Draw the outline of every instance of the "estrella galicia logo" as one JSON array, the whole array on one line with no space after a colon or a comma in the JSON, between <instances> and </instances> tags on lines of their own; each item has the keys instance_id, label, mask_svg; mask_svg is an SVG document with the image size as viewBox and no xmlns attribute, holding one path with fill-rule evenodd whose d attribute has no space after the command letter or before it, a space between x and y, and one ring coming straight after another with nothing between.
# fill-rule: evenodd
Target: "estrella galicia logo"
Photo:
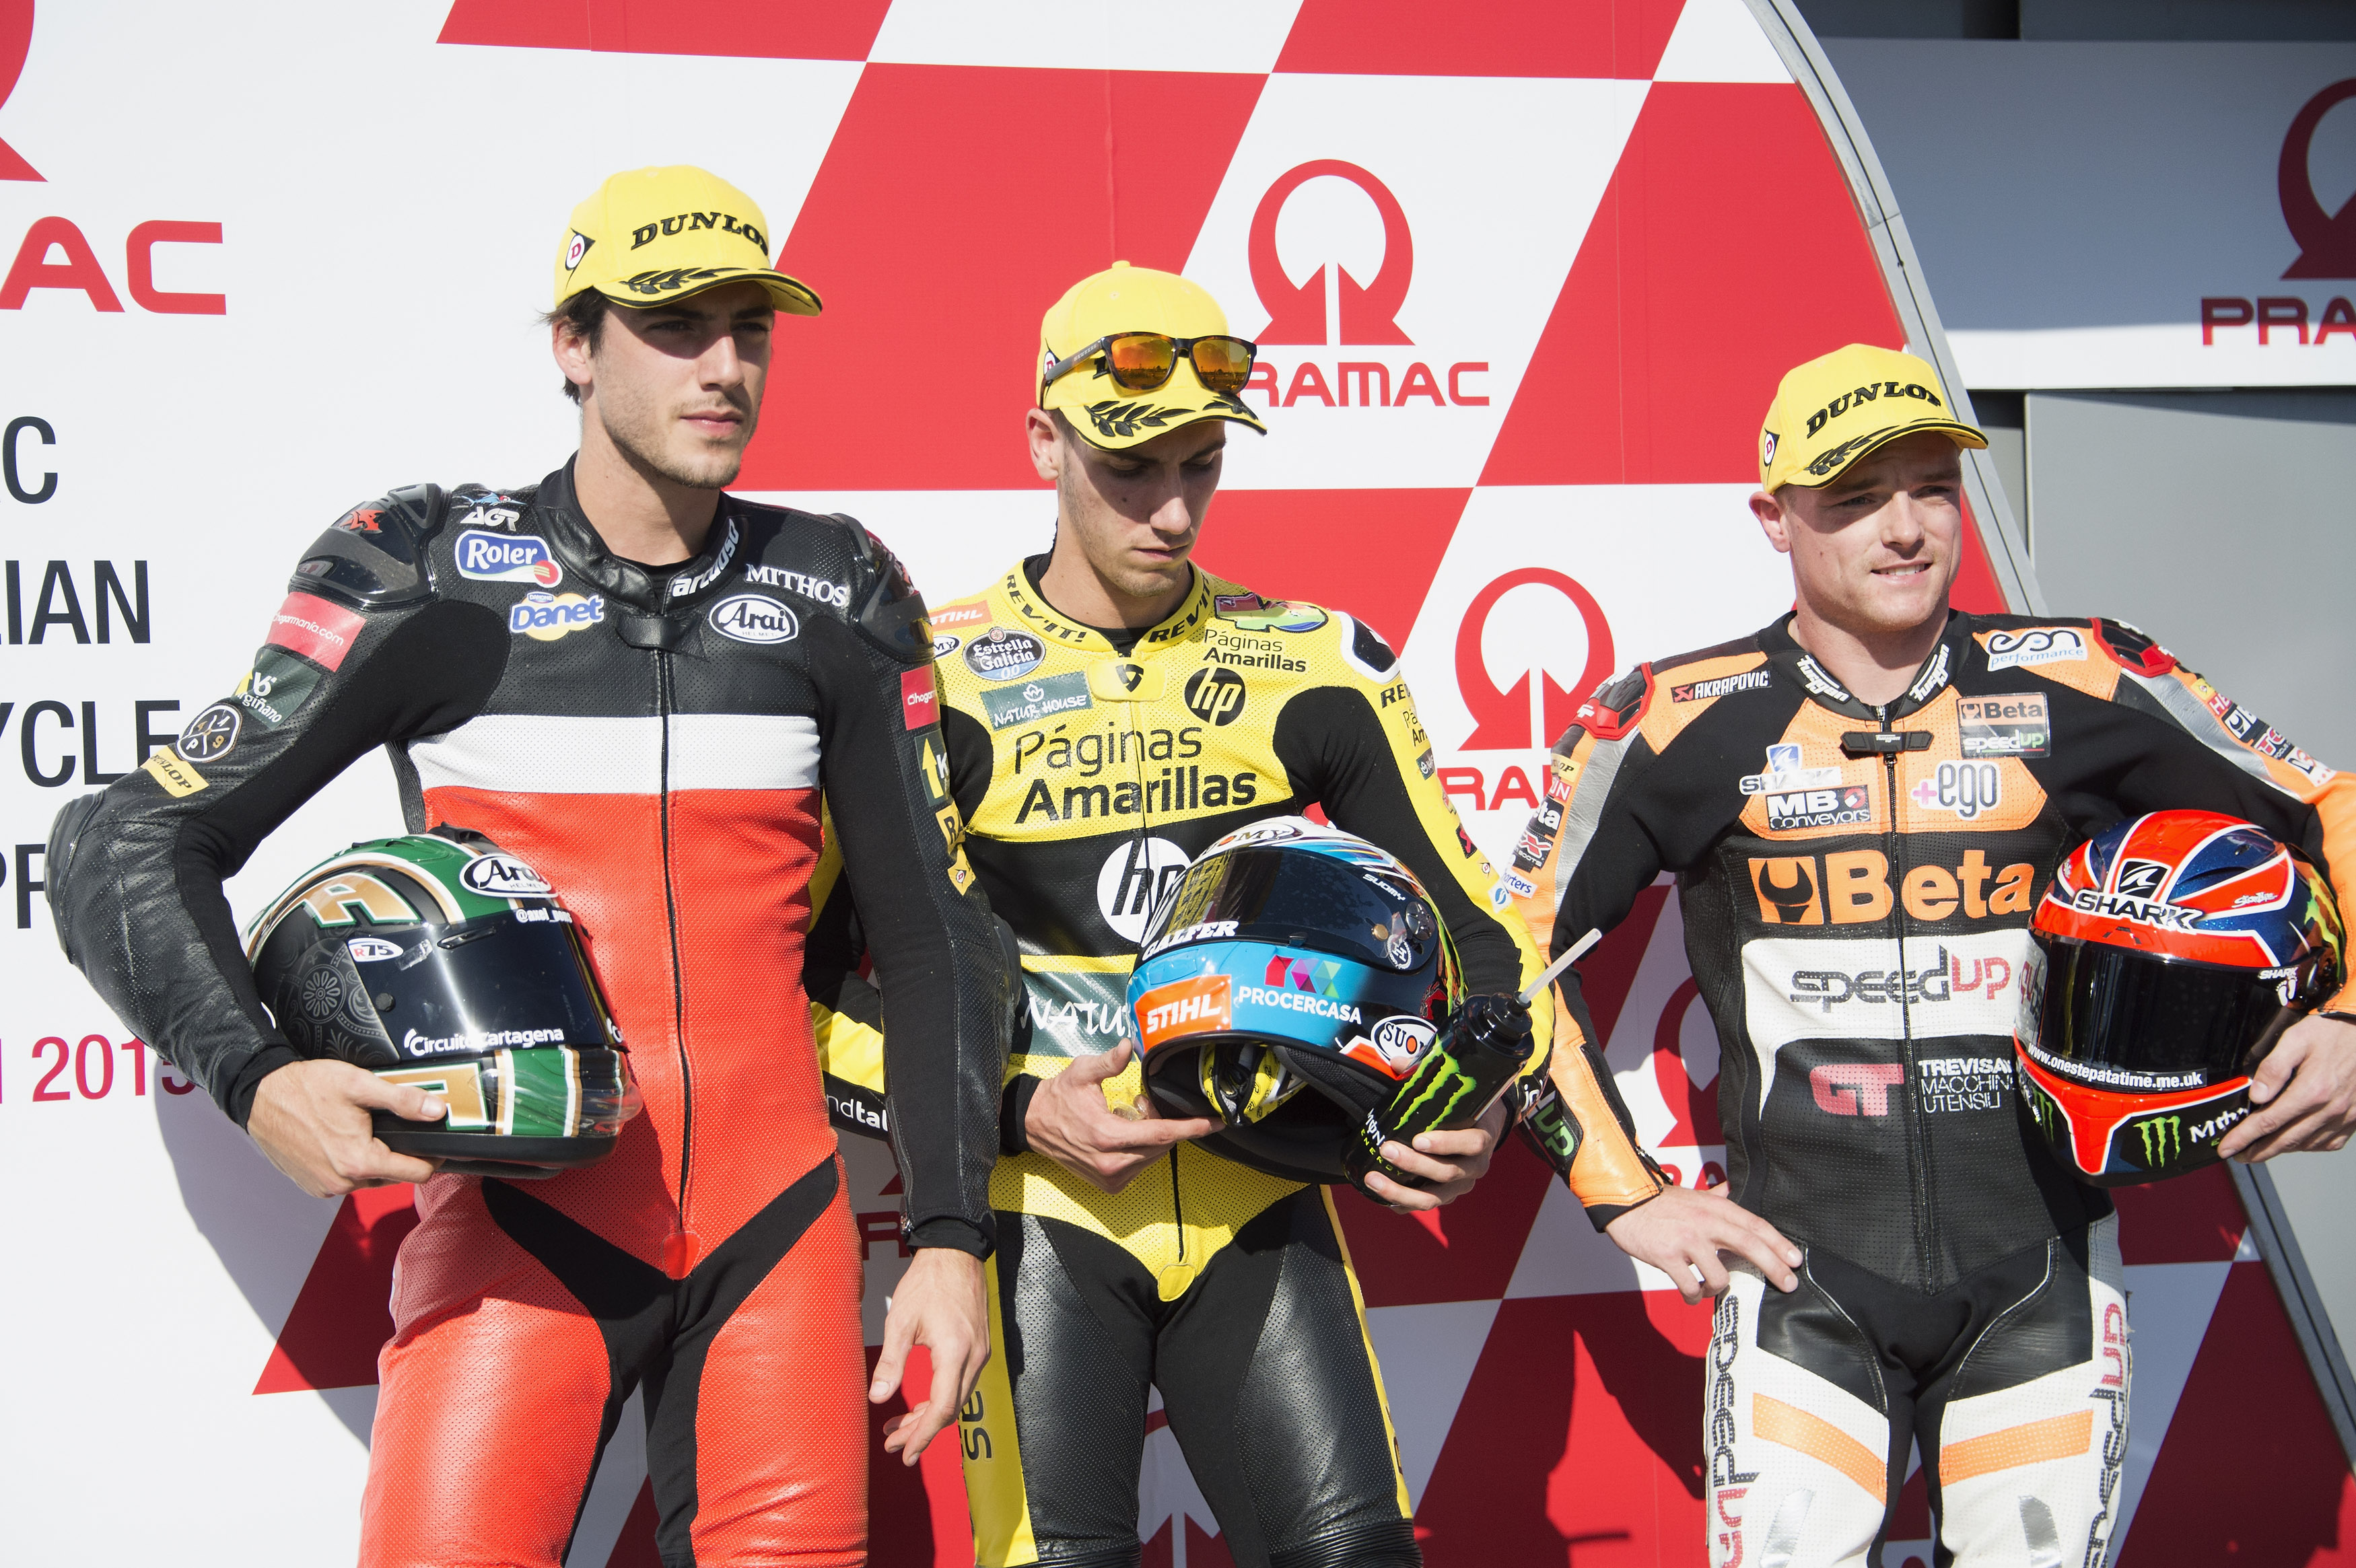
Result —
<instances>
[{"instance_id":1,"label":"estrella galicia logo","mask_svg":"<svg viewBox=\"0 0 2356 1568\"><path fill-rule=\"evenodd\" d=\"M459 535L453 553L460 576L474 581L530 582L541 589L553 589L562 578L562 569L541 537L527 535L508 536L470 529Z\"/></svg>"},{"instance_id":2,"label":"estrella galicia logo","mask_svg":"<svg viewBox=\"0 0 2356 1568\"><path fill-rule=\"evenodd\" d=\"M209 763L227 753L237 743L242 722L241 709L229 702L212 704L190 720L176 744L176 749L184 759L192 763Z\"/></svg>"},{"instance_id":3,"label":"estrella galicia logo","mask_svg":"<svg viewBox=\"0 0 2356 1568\"><path fill-rule=\"evenodd\" d=\"M1232 723L1245 709L1248 693L1247 685L1239 675L1225 667L1205 667L1190 677L1183 688L1183 702L1193 714L1217 728Z\"/></svg>"},{"instance_id":4,"label":"estrella galicia logo","mask_svg":"<svg viewBox=\"0 0 2356 1568\"><path fill-rule=\"evenodd\" d=\"M975 675L990 680L1012 680L1032 673L1044 659L1044 645L1037 636L993 624L986 634L975 636L965 649L964 659Z\"/></svg>"},{"instance_id":5,"label":"estrella galicia logo","mask_svg":"<svg viewBox=\"0 0 2356 1568\"><path fill-rule=\"evenodd\" d=\"M798 622L793 612L782 603L760 594L744 593L728 597L713 604L706 617L712 629L732 639L751 644L776 644L792 640L798 635Z\"/></svg>"}]
</instances>

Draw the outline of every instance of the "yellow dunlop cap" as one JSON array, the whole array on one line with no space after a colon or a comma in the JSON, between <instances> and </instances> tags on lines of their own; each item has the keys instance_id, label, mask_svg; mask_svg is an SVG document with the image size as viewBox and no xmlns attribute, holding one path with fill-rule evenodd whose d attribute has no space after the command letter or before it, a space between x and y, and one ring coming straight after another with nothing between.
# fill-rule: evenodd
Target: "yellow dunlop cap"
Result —
<instances>
[{"instance_id":1,"label":"yellow dunlop cap","mask_svg":"<svg viewBox=\"0 0 2356 1568\"><path fill-rule=\"evenodd\" d=\"M723 284L749 280L762 283L780 313L801 315L819 315L820 300L808 286L771 267L766 219L758 206L741 190L701 167L681 165L647 168L614 175L574 209L556 258L555 305L591 287L616 303L643 307L678 299Z\"/></svg>"},{"instance_id":2,"label":"yellow dunlop cap","mask_svg":"<svg viewBox=\"0 0 2356 1568\"><path fill-rule=\"evenodd\" d=\"M1852 344L1791 369L1783 379L1762 430L1760 452L1761 485L1771 493L1787 484L1814 488L1828 484L1855 462L1895 439L1926 430L1946 434L1961 448L1985 448L1985 434L1954 417L1945 392L1932 365L1911 354L1863 344Z\"/></svg>"},{"instance_id":3,"label":"yellow dunlop cap","mask_svg":"<svg viewBox=\"0 0 2356 1568\"><path fill-rule=\"evenodd\" d=\"M1207 419L1227 419L1265 433L1261 419L1238 397L1217 393L1202 385L1191 362L1183 358L1166 383L1146 393L1129 393L1113 383L1100 364L1074 370L1049 385L1041 384L1049 365L1105 336L1129 332L1162 333L1178 338L1224 336L1230 332L1223 310L1206 290L1178 274L1119 262L1076 283L1044 314L1033 389L1042 407L1062 411L1076 431L1100 449L1135 446L1170 431Z\"/></svg>"}]
</instances>

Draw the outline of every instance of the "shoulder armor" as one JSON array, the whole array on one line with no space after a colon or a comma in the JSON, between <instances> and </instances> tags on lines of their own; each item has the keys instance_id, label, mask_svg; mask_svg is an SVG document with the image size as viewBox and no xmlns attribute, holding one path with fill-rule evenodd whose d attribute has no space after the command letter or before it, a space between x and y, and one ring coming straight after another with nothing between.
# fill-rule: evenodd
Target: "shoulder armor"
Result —
<instances>
[{"instance_id":1,"label":"shoulder armor","mask_svg":"<svg viewBox=\"0 0 2356 1568\"><path fill-rule=\"evenodd\" d=\"M931 638L924 603L895 555L878 539L848 515L833 514L831 519L848 528L857 560L865 570L870 581L854 586L850 615L862 636L901 665L916 667L931 661Z\"/></svg>"},{"instance_id":2,"label":"shoulder armor","mask_svg":"<svg viewBox=\"0 0 2356 1568\"><path fill-rule=\"evenodd\" d=\"M1365 622L1355 616L1348 616L1354 630L1346 649L1354 661L1378 680L1387 678L1397 672L1398 656L1383 638Z\"/></svg>"},{"instance_id":3,"label":"shoulder armor","mask_svg":"<svg viewBox=\"0 0 2356 1568\"><path fill-rule=\"evenodd\" d=\"M1617 740L1632 731L1642 720L1653 691L1653 673L1651 665L1641 665L1622 677L1603 685L1574 712L1573 725L1602 741Z\"/></svg>"},{"instance_id":4,"label":"shoulder armor","mask_svg":"<svg viewBox=\"0 0 2356 1568\"><path fill-rule=\"evenodd\" d=\"M2132 672L2150 677L2166 675L2177 667L2177 659L2147 635L2122 621L2095 618L2090 624L2096 641L2115 662Z\"/></svg>"},{"instance_id":5,"label":"shoulder armor","mask_svg":"<svg viewBox=\"0 0 2356 1568\"><path fill-rule=\"evenodd\" d=\"M423 546L442 525L444 494L439 486L426 485L402 488L348 510L314 543L288 581L292 591L315 593L362 609L388 608L423 602L434 594L422 563Z\"/></svg>"}]
</instances>

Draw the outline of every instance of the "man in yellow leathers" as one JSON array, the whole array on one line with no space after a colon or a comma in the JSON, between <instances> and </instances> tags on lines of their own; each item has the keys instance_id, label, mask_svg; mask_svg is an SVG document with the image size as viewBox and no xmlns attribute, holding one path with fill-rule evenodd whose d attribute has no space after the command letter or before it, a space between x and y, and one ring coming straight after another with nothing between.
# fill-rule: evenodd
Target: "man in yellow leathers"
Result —
<instances>
[{"instance_id":1,"label":"man in yellow leathers","mask_svg":"<svg viewBox=\"0 0 2356 1568\"><path fill-rule=\"evenodd\" d=\"M1494 871L1456 821L1394 654L1374 629L1340 612L1269 599L1190 565L1234 428L1263 429L1238 395L1253 357L1205 290L1174 274L1119 264L1079 282L1045 315L1025 436L1038 474L1057 490L1054 544L932 617L947 754L933 764L940 808L1018 944L1029 1008L1015 1030L992 1192L998 1250L991 1264L994 1359L962 1420L979 1563L1128 1566L1139 1561L1137 1479L1151 1387L1238 1564L1299 1568L1397 1568L1419 1562L1385 1400L1346 1250L1328 1193L1224 1158L1215 1123L1158 1116L1123 1040L1123 992L1152 902L1213 840L1248 822L1320 806L1334 825L1389 849L1417 874L1454 937L1471 992L1518 991L1542 965ZM878 1130L876 998L856 975L856 912L836 896L815 917L809 980L841 1123ZM1476 1129L1430 1134L1386 1153L1429 1189L1368 1178L1376 1195L1400 1208L1435 1208L1472 1187L1505 1118L1503 1104ZM1592 1063L1583 1056L1556 1072L1588 1136L1580 1168L1590 1202L1642 1202L1656 1181L1593 1092ZM1541 999L1535 1021L1543 1061L1553 1010Z\"/></svg>"}]
</instances>

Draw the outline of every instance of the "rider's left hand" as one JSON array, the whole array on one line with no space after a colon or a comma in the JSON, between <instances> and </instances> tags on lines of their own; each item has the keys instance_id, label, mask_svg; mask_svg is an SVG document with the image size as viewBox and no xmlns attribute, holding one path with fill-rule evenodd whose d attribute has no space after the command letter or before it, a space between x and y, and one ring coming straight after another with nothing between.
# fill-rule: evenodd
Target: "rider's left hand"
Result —
<instances>
[{"instance_id":1,"label":"rider's left hand","mask_svg":"<svg viewBox=\"0 0 2356 1568\"><path fill-rule=\"evenodd\" d=\"M2306 1018L2287 1030L2252 1075L2249 1096L2256 1110L2234 1127L2219 1146L2221 1155L2255 1164L2281 1154L2307 1150L2331 1151L2341 1148L2356 1130L2356 1024L2318 1014Z\"/></svg>"}]
</instances>

